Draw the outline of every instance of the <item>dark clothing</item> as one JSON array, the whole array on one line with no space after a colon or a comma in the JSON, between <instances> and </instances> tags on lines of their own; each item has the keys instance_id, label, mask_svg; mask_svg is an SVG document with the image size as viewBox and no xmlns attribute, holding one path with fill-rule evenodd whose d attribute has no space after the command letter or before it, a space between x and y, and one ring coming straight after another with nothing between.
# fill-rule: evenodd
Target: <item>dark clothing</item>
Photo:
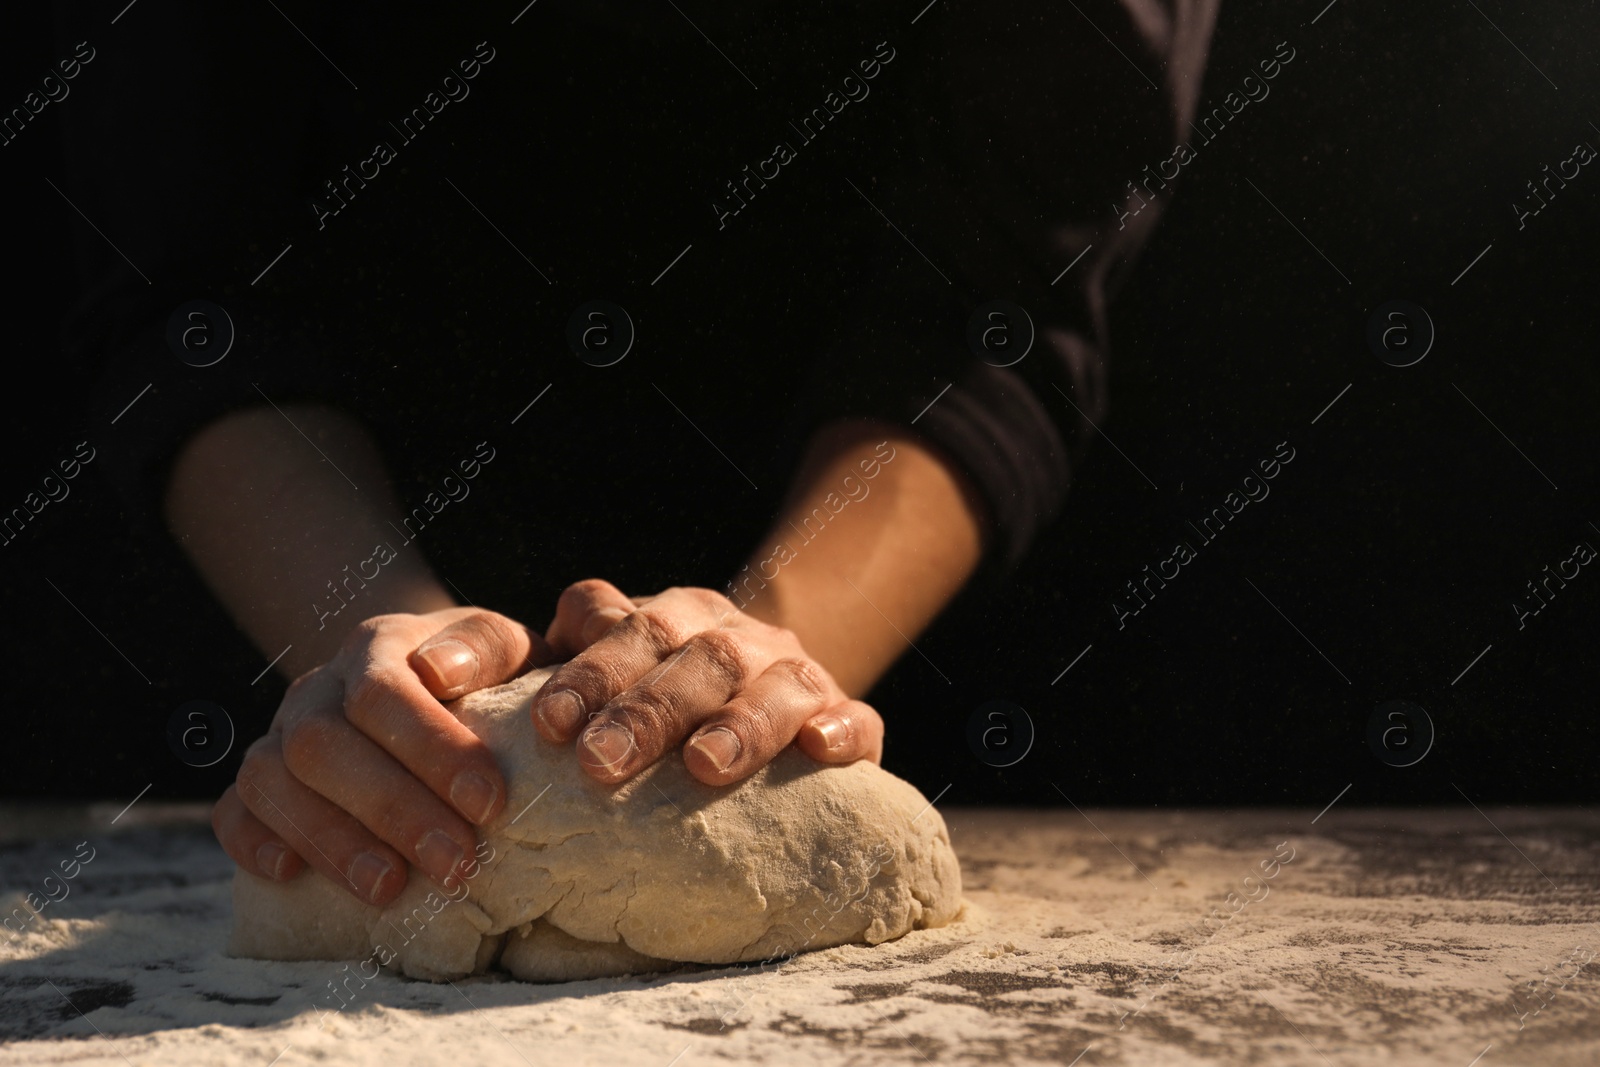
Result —
<instances>
[{"instance_id":1,"label":"dark clothing","mask_svg":"<svg viewBox=\"0 0 1600 1067\"><path fill-rule=\"evenodd\" d=\"M98 405L111 415L153 382L102 453L136 514L154 517L174 451L203 424L236 407L323 399L372 424L390 455L408 509L484 439L509 459L475 491L495 501L429 546L435 556L513 560L483 579L500 584L617 574L627 552L651 557L630 579L720 584L770 517L807 434L824 420L860 414L913 426L969 474L995 520L990 564L1012 566L1055 516L1105 404L1106 304L1166 201L1129 214L1142 173L1182 141L1198 92L1217 0L931 6L922 12L841 3L818 15L805 5L563 5L546 1L522 11L393 14L374 5L138 5L98 38L63 116L72 201L106 236L78 225L82 295L66 331L71 356L104 365ZM603 369L578 361L564 343L573 309L594 298L624 306L638 331L626 360ZM198 297L224 307L238 332L227 358L205 368L182 363L165 341L173 310ZM967 330L975 308L998 298L1024 307L1038 337L1024 358L973 355ZM56 15L63 55L83 36L65 8Z\"/></svg>"}]
</instances>

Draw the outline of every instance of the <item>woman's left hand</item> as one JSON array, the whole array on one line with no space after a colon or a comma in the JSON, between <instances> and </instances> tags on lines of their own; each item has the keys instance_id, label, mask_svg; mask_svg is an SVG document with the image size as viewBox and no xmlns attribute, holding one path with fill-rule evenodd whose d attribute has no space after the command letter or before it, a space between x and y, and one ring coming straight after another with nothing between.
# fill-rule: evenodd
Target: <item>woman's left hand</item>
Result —
<instances>
[{"instance_id":1,"label":"woman's left hand","mask_svg":"<svg viewBox=\"0 0 1600 1067\"><path fill-rule=\"evenodd\" d=\"M576 736L579 762L598 782L622 783L681 742L689 773L709 785L737 782L768 763L791 742L819 762L840 763L882 757L883 721L871 706L849 697L820 664L808 655L793 632L744 615L728 598L707 588L673 587L655 596L633 599L602 579L575 582L563 592L546 639L558 656L569 658L542 687L531 706L536 728L547 741L563 744Z\"/></svg>"}]
</instances>

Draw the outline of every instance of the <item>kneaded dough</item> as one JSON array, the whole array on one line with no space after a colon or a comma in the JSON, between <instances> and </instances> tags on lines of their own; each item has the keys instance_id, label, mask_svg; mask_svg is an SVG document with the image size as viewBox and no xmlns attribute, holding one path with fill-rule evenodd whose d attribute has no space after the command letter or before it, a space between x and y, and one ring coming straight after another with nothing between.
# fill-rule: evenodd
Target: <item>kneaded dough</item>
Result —
<instances>
[{"instance_id":1,"label":"kneaded dough","mask_svg":"<svg viewBox=\"0 0 1600 1067\"><path fill-rule=\"evenodd\" d=\"M792 746L750 778L730 786L709 787L691 776L676 750L618 787L596 784L580 767L571 745L553 746L536 734L530 711L532 698L552 672L549 667L455 701L450 708L497 756L510 791L503 814L485 828L470 875L442 889L413 867L402 894L387 908L370 907L311 868L284 884L236 871L231 955L266 959L367 959L417 978L441 981L484 972L496 964L525 981L556 981L658 971L683 963L720 964L765 960L848 943L878 944L919 928L948 925L962 909L959 867L941 816L915 787L865 760L843 766L822 766Z\"/></svg>"}]
</instances>

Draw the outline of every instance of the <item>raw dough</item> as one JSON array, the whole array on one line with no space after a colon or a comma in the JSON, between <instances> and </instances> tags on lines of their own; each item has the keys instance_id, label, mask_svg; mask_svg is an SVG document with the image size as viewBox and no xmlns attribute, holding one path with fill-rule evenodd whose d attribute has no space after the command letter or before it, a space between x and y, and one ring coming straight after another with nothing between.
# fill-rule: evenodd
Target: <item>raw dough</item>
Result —
<instances>
[{"instance_id":1,"label":"raw dough","mask_svg":"<svg viewBox=\"0 0 1600 1067\"><path fill-rule=\"evenodd\" d=\"M552 670L547 668L458 700L451 709L496 752L510 790L504 814L484 829L472 875L443 890L414 867L400 897L387 909L368 906L310 868L289 883L276 883L239 871L234 879L232 955L278 960L371 958L371 978L380 964L435 982L483 972L496 963L523 980L556 981L665 970L681 962L716 964L764 960L847 943L878 944L917 928L946 926L961 910L960 873L942 817L916 788L865 760L844 766L821 766L792 746L758 773L733 786L709 787L688 774L679 751L671 752L618 788L595 783L580 768L572 747L547 744L533 728L529 704Z\"/></svg>"}]
</instances>

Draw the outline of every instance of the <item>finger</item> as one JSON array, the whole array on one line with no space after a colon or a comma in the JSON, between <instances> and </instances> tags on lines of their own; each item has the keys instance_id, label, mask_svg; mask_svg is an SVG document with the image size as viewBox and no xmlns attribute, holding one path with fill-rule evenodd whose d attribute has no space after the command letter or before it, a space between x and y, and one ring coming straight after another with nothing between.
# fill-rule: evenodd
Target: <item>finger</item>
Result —
<instances>
[{"instance_id":1,"label":"finger","mask_svg":"<svg viewBox=\"0 0 1600 1067\"><path fill-rule=\"evenodd\" d=\"M653 762L764 671L771 658L740 633L730 629L712 629L692 635L677 652L604 705L579 736L578 759L590 776L607 783L619 782Z\"/></svg>"},{"instance_id":2,"label":"finger","mask_svg":"<svg viewBox=\"0 0 1600 1067\"><path fill-rule=\"evenodd\" d=\"M787 657L774 662L705 720L684 747L685 765L694 776L707 784L721 785L739 781L768 763L793 741L800 727L842 696L815 661Z\"/></svg>"},{"instance_id":3,"label":"finger","mask_svg":"<svg viewBox=\"0 0 1600 1067\"><path fill-rule=\"evenodd\" d=\"M661 602L629 613L592 645L555 671L536 695L532 707L536 725L546 739L559 744L569 740L594 713L640 679L696 633L716 624L693 598L683 598L672 604L662 597Z\"/></svg>"},{"instance_id":4,"label":"finger","mask_svg":"<svg viewBox=\"0 0 1600 1067\"><path fill-rule=\"evenodd\" d=\"M337 714L304 716L288 724L282 732L281 747L285 764L293 777L348 813L442 886L477 846L477 837L471 825L412 775L404 766Z\"/></svg>"},{"instance_id":5,"label":"finger","mask_svg":"<svg viewBox=\"0 0 1600 1067\"><path fill-rule=\"evenodd\" d=\"M553 662L555 658L545 640L516 621L497 613L485 611L470 615L451 624L426 641L410 654L408 660L426 689L440 701L455 699L469 692L502 684L516 678L534 666Z\"/></svg>"},{"instance_id":6,"label":"finger","mask_svg":"<svg viewBox=\"0 0 1600 1067\"><path fill-rule=\"evenodd\" d=\"M357 680L345 690L342 703L346 719L470 821L482 825L492 820L504 807L505 783L497 763L489 747L430 693L407 663L411 638L375 629L364 648L358 646L345 673Z\"/></svg>"},{"instance_id":7,"label":"finger","mask_svg":"<svg viewBox=\"0 0 1600 1067\"><path fill-rule=\"evenodd\" d=\"M546 635L547 641L558 659L569 659L577 655L602 637L615 623L635 609L635 603L612 584L600 579L587 579L568 586L559 597L555 617Z\"/></svg>"},{"instance_id":8,"label":"finger","mask_svg":"<svg viewBox=\"0 0 1600 1067\"><path fill-rule=\"evenodd\" d=\"M231 784L213 808L212 825L217 838L228 855L243 869L254 875L278 881L286 881L297 875L305 866L305 861L289 847L285 841L251 813L239 795L237 787Z\"/></svg>"},{"instance_id":9,"label":"finger","mask_svg":"<svg viewBox=\"0 0 1600 1067\"><path fill-rule=\"evenodd\" d=\"M884 725L880 715L869 705L857 700L848 700L822 712L804 724L795 739L799 748L821 763L844 763L859 759L867 759L874 763L881 762L884 736Z\"/></svg>"},{"instance_id":10,"label":"finger","mask_svg":"<svg viewBox=\"0 0 1600 1067\"><path fill-rule=\"evenodd\" d=\"M294 778L282 761L278 733L271 733L250 748L238 774L238 795L255 816L317 870L363 902L378 905L387 904L398 895L407 880L406 859L360 824L354 817Z\"/></svg>"}]
</instances>

